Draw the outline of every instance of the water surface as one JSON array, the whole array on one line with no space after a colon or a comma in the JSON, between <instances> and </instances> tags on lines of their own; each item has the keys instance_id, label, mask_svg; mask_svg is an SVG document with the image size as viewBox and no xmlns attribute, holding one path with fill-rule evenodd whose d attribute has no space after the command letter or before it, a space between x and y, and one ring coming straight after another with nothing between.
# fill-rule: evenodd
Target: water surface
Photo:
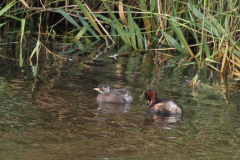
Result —
<instances>
[{"instance_id":1,"label":"water surface","mask_svg":"<svg viewBox=\"0 0 240 160\"><path fill-rule=\"evenodd\" d=\"M129 159L219 159L234 158L239 159L240 155L239 138L240 133L239 98L239 84L235 82L221 83L216 79L212 85L207 79L202 84L207 84L209 88L198 88L194 91L185 83L185 79L193 78L192 69L176 66L171 68L169 64L160 65L157 60L152 61L138 54L120 57L116 60L103 55L103 58L92 59L88 57L67 61L63 63L57 62L41 66L36 77L32 76L30 67L21 68L17 66L13 68L7 66L1 73L0 132L0 152L2 159L116 159L120 158ZM143 96L143 92L151 88L157 89L160 97L175 99L183 108L185 114L181 117L165 117L147 114L147 104ZM130 106L97 103L96 98L98 93L92 89L102 83L108 84L113 88L127 88L134 95L134 103Z\"/></svg>"}]
</instances>

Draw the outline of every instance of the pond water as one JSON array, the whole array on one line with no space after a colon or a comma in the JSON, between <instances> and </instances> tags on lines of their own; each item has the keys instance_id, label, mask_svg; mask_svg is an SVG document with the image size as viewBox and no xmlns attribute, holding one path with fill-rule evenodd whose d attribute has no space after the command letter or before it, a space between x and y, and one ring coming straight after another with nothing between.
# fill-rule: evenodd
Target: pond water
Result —
<instances>
[{"instance_id":1,"label":"pond water","mask_svg":"<svg viewBox=\"0 0 240 160\"><path fill-rule=\"evenodd\" d=\"M193 79L193 68L176 66L171 68L169 64L162 65L154 58L154 54L148 53L146 57L134 53L130 55L119 57L115 60L106 56L101 58L93 59L88 57L74 58L70 61L63 62L45 63L39 68L37 77L32 76L30 67L21 68L17 66L1 64L1 73L0 132L0 151L1 159L188 159L240 159L239 137L240 133L239 92L240 85L236 82L221 83L218 79L214 79L214 84L208 80L201 82L209 87L193 90L185 83L185 79ZM184 115L180 117L165 117L157 115L148 115L146 101L143 96L143 92L151 88L157 90L160 97L175 99L184 108ZM96 98L98 93L92 89L103 83L108 84L113 88L127 88L134 95L134 103L130 106L97 103Z\"/></svg>"}]
</instances>

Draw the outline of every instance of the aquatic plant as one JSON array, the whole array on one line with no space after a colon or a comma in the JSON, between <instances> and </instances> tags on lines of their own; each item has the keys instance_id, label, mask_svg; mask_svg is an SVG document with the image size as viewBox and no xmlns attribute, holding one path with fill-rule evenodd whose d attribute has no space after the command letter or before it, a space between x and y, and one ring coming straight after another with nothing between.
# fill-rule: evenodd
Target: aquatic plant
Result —
<instances>
[{"instance_id":1,"label":"aquatic plant","mask_svg":"<svg viewBox=\"0 0 240 160\"><path fill-rule=\"evenodd\" d=\"M30 59L42 48L47 49L47 52L60 57L66 54L72 53L77 54L83 54L92 47L97 45L99 50L103 48L113 48L118 44L124 44L138 51L155 51L161 60L177 63L189 56L188 61L184 61L184 65L192 65L197 64L199 67L199 71L205 66L221 74L226 73L230 76L235 75L240 76L239 69L240 65L239 30L239 1L189 1L191 0L179 1L156 0L148 1L141 0L123 1L103 1L99 0L89 1L81 1L77 0L73 1L47 1L35 2L22 0L17 3L15 2L8 3L6 0L3 11L14 5L15 8L11 10L8 14L4 14L6 22L0 24L8 23L8 18L17 20L22 24L21 29L19 63L22 66L24 56L22 52L23 41L26 33L32 33L31 28L38 28L38 39L36 39L36 46L31 54ZM52 38L54 40L56 37L65 43L76 44L71 48L62 52L55 53L46 47L47 41ZM168 55L162 56L158 53L164 50L177 50L179 54ZM65 18L64 27L58 29L64 34L56 33L55 29L62 25ZM52 21L52 19L57 19L57 21ZM45 35L44 40L41 35ZM175 58L168 58L173 56Z\"/></svg>"}]
</instances>

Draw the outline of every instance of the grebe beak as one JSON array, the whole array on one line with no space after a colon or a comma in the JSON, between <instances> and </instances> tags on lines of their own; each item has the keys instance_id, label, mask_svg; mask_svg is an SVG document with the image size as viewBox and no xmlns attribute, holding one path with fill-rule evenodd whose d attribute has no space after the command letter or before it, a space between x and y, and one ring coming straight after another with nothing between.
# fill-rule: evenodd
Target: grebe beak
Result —
<instances>
[{"instance_id":1,"label":"grebe beak","mask_svg":"<svg viewBox=\"0 0 240 160\"><path fill-rule=\"evenodd\" d=\"M100 88L95 88L93 89L99 92L100 90Z\"/></svg>"},{"instance_id":2,"label":"grebe beak","mask_svg":"<svg viewBox=\"0 0 240 160\"><path fill-rule=\"evenodd\" d=\"M147 105L149 105L151 101L149 100L147 100Z\"/></svg>"}]
</instances>

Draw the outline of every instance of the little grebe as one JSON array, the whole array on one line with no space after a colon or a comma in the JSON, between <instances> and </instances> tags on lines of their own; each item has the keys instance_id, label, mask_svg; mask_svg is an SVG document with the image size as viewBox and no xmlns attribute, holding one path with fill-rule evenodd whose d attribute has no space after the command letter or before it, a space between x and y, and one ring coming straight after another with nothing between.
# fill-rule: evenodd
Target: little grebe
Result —
<instances>
[{"instance_id":1,"label":"little grebe","mask_svg":"<svg viewBox=\"0 0 240 160\"><path fill-rule=\"evenodd\" d=\"M175 102L171 99L167 99L163 98L158 99L158 95L156 91L152 89L145 91L145 98L148 100L149 104L149 108L150 112L158 113L166 115L177 114L183 114L183 110L182 107Z\"/></svg>"},{"instance_id":2,"label":"little grebe","mask_svg":"<svg viewBox=\"0 0 240 160\"><path fill-rule=\"evenodd\" d=\"M96 88L93 89L97 91L101 93L97 96L97 100L100 101L105 102L122 103L131 103L133 102L133 98L131 93L125 89L118 89L112 90L111 87L106 84L101 84Z\"/></svg>"}]
</instances>

